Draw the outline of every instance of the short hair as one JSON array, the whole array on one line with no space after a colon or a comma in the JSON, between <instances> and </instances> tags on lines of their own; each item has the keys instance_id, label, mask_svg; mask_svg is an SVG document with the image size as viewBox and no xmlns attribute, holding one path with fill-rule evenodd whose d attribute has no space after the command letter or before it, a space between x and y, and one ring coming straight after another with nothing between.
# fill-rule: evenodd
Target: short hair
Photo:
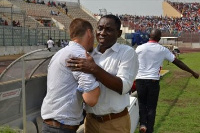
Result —
<instances>
[{"instance_id":1,"label":"short hair","mask_svg":"<svg viewBox=\"0 0 200 133\"><path fill-rule=\"evenodd\" d=\"M114 20L118 31L119 29L120 31L121 26L121 22L119 18L117 16L110 14L109 15L105 15L101 17L101 19L104 18L108 18ZM99 22L98 21L98 23L99 23Z\"/></svg>"},{"instance_id":2,"label":"short hair","mask_svg":"<svg viewBox=\"0 0 200 133\"><path fill-rule=\"evenodd\" d=\"M93 32L93 28L90 22L86 20L79 18L75 18L77 19L74 19L71 23L69 27L70 37L72 39L78 37L83 37L83 36L85 33L87 29L91 29Z\"/></svg>"},{"instance_id":3,"label":"short hair","mask_svg":"<svg viewBox=\"0 0 200 133\"><path fill-rule=\"evenodd\" d=\"M159 41L161 37L161 30L159 29L152 29L150 34L150 38L156 41Z\"/></svg>"}]
</instances>

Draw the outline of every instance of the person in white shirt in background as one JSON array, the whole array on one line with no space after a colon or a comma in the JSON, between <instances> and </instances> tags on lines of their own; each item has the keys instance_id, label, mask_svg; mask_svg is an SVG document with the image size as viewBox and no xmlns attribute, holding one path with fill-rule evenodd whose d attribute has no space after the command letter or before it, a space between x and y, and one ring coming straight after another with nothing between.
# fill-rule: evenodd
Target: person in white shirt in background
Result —
<instances>
[{"instance_id":1,"label":"person in white shirt in background","mask_svg":"<svg viewBox=\"0 0 200 133\"><path fill-rule=\"evenodd\" d=\"M50 37L48 41L47 42L47 47L50 52L51 50L51 48L54 47L54 42L51 37Z\"/></svg>"},{"instance_id":2,"label":"person in white shirt in background","mask_svg":"<svg viewBox=\"0 0 200 133\"><path fill-rule=\"evenodd\" d=\"M138 97L139 107L139 111L140 133L153 133L154 129L155 118L158 99L160 87L159 85L160 75L159 71L160 72L162 64L165 59L174 64L181 69L188 72L192 74L193 77L197 79L199 78L199 74L198 74L189 68L188 66L178 59L175 56L169 49L163 46L158 43L161 38L161 31L158 29L153 29L150 34L150 38L148 42L139 46L136 48L136 52L138 56L139 64L139 68L138 73L136 77L136 86Z\"/></svg>"}]
</instances>

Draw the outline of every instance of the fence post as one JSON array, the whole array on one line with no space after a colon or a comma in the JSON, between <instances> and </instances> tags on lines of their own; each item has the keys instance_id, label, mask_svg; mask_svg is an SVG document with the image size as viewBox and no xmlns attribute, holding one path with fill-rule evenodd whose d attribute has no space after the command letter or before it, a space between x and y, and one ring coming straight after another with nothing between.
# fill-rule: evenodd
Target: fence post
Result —
<instances>
[{"instance_id":1,"label":"fence post","mask_svg":"<svg viewBox=\"0 0 200 133\"><path fill-rule=\"evenodd\" d=\"M48 39L51 37L49 29L48 30Z\"/></svg>"},{"instance_id":2,"label":"fence post","mask_svg":"<svg viewBox=\"0 0 200 133\"><path fill-rule=\"evenodd\" d=\"M60 34L61 31L59 29L59 40L61 40L61 34L60 36L61 32Z\"/></svg>"},{"instance_id":3,"label":"fence post","mask_svg":"<svg viewBox=\"0 0 200 133\"><path fill-rule=\"evenodd\" d=\"M4 27L6 26L3 26L3 46L5 46L5 38Z\"/></svg>"},{"instance_id":4,"label":"fence post","mask_svg":"<svg viewBox=\"0 0 200 133\"><path fill-rule=\"evenodd\" d=\"M54 34L54 38L53 36L54 39L54 43L56 41L55 34L55 29L54 32L53 31Z\"/></svg>"},{"instance_id":5,"label":"fence post","mask_svg":"<svg viewBox=\"0 0 200 133\"><path fill-rule=\"evenodd\" d=\"M14 46L14 39L13 26L14 26L13 23L13 6L12 4L11 11L11 19L12 31L12 44L10 45Z\"/></svg>"},{"instance_id":6,"label":"fence post","mask_svg":"<svg viewBox=\"0 0 200 133\"><path fill-rule=\"evenodd\" d=\"M28 27L28 46L30 46L30 32Z\"/></svg>"},{"instance_id":7,"label":"fence post","mask_svg":"<svg viewBox=\"0 0 200 133\"><path fill-rule=\"evenodd\" d=\"M12 32L11 30L12 34L12 38L11 41L12 39L12 44L10 45L14 46L14 30L13 32L14 29L12 25Z\"/></svg>"},{"instance_id":8,"label":"fence post","mask_svg":"<svg viewBox=\"0 0 200 133\"><path fill-rule=\"evenodd\" d=\"M65 32L65 41L67 39L66 30Z\"/></svg>"},{"instance_id":9,"label":"fence post","mask_svg":"<svg viewBox=\"0 0 200 133\"><path fill-rule=\"evenodd\" d=\"M34 36L35 40L36 41L34 41L36 46L37 42L37 28L36 26L35 33L35 38Z\"/></svg>"},{"instance_id":10,"label":"fence post","mask_svg":"<svg viewBox=\"0 0 200 133\"><path fill-rule=\"evenodd\" d=\"M43 35L43 28L42 30L42 44L44 44L44 41L43 38L44 40Z\"/></svg>"},{"instance_id":11,"label":"fence post","mask_svg":"<svg viewBox=\"0 0 200 133\"><path fill-rule=\"evenodd\" d=\"M23 35L22 34L22 27L20 28L21 38L21 47L23 45L22 42Z\"/></svg>"}]
</instances>

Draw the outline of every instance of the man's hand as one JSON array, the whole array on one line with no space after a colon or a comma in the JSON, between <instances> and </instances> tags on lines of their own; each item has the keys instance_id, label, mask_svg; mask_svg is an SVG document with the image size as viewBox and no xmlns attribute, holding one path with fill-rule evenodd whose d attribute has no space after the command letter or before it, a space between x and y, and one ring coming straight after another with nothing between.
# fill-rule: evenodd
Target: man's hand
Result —
<instances>
[{"instance_id":1,"label":"man's hand","mask_svg":"<svg viewBox=\"0 0 200 133\"><path fill-rule=\"evenodd\" d=\"M97 78L95 79L100 82L105 86L110 89L120 94L122 94L122 88L123 86L121 78L118 77L107 72L95 63L94 59L86 52L86 58L69 58L71 59L67 61L67 67L71 68L72 71L81 71L87 73L94 74L92 75Z\"/></svg>"},{"instance_id":2,"label":"man's hand","mask_svg":"<svg viewBox=\"0 0 200 133\"><path fill-rule=\"evenodd\" d=\"M75 57L69 58L71 59L67 61L67 67L70 67L72 71L81 71L87 73L93 74L94 71L97 66L97 65L93 59L92 56L88 55L90 54L86 52L86 58L79 58Z\"/></svg>"}]
</instances>

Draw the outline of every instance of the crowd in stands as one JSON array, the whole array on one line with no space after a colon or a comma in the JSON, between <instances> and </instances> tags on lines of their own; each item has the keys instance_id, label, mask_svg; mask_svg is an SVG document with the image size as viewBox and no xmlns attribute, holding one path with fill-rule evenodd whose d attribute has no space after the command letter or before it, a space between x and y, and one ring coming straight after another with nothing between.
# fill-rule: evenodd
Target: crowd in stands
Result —
<instances>
[{"instance_id":1,"label":"crowd in stands","mask_svg":"<svg viewBox=\"0 0 200 133\"><path fill-rule=\"evenodd\" d=\"M65 13L68 14L68 10L66 2L63 3L59 2L52 1L48 1L47 4L48 7L56 7L62 10L64 10ZM34 0L24 0L25 2L30 3L41 4L45 4L44 0L36 0L38 1ZM57 12L53 11L51 11L50 14L53 15L59 15L60 12L55 13Z\"/></svg>"},{"instance_id":2,"label":"crowd in stands","mask_svg":"<svg viewBox=\"0 0 200 133\"><path fill-rule=\"evenodd\" d=\"M51 15L56 15L56 16L60 14L59 10L58 12L56 12L52 10L50 12Z\"/></svg>"},{"instance_id":3,"label":"crowd in stands","mask_svg":"<svg viewBox=\"0 0 200 133\"><path fill-rule=\"evenodd\" d=\"M164 16L166 17L160 16L146 16L128 15L121 15L119 16L124 26L128 26L131 29L135 29L135 31L139 31L137 30L143 31L147 31L147 32L152 28L157 28L161 29L162 32L177 33L181 34L183 32L200 32L200 25L199 21L196 21L192 19L188 18L182 18L184 17L178 18L170 17Z\"/></svg>"},{"instance_id":4,"label":"crowd in stands","mask_svg":"<svg viewBox=\"0 0 200 133\"><path fill-rule=\"evenodd\" d=\"M57 6L59 6L57 7L65 11L66 14L68 14L68 9L66 3L67 2L61 3L59 1Z\"/></svg>"},{"instance_id":5,"label":"crowd in stands","mask_svg":"<svg viewBox=\"0 0 200 133\"><path fill-rule=\"evenodd\" d=\"M42 4L46 4L48 7L55 7L59 9L59 11L50 10L52 11L50 11L50 15L54 15L58 16L60 13L60 11L64 12L66 15L68 12L68 10L66 2L63 3L54 1L50 1L50 0L46 3L43 1L45 0L23 0L28 3ZM44 22L42 19L41 21L37 21L39 22L45 26L49 27L53 27L53 23L52 25L51 22Z\"/></svg>"},{"instance_id":6,"label":"crowd in stands","mask_svg":"<svg viewBox=\"0 0 200 133\"><path fill-rule=\"evenodd\" d=\"M68 10L66 2L62 3L58 2L57 5L55 1L49 1L47 4L47 6L52 6L50 7L54 6L60 9L65 11L65 14L68 14ZM51 11L51 15L59 15L60 12L57 13L53 11Z\"/></svg>"},{"instance_id":7,"label":"crowd in stands","mask_svg":"<svg viewBox=\"0 0 200 133\"><path fill-rule=\"evenodd\" d=\"M51 7L55 6L56 7L57 6L55 1L48 1L47 6L51 6Z\"/></svg>"},{"instance_id":8,"label":"crowd in stands","mask_svg":"<svg viewBox=\"0 0 200 133\"><path fill-rule=\"evenodd\" d=\"M13 27L21 27L19 20L16 22L14 19L12 22Z\"/></svg>"},{"instance_id":9,"label":"crowd in stands","mask_svg":"<svg viewBox=\"0 0 200 133\"><path fill-rule=\"evenodd\" d=\"M0 18L0 25L8 26L8 21L3 19L4 18ZM12 26L15 27L21 27L19 20L16 22L14 19L12 22Z\"/></svg>"},{"instance_id":10,"label":"crowd in stands","mask_svg":"<svg viewBox=\"0 0 200 133\"><path fill-rule=\"evenodd\" d=\"M1 17L0 19L0 25L5 25L5 19L4 21ZM6 20L6 22L7 22L7 21Z\"/></svg>"},{"instance_id":11,"label":"crowd in stands","mask_svg":"<svg viewBox=\"0 0 200 133\"><path fill-rule=\"evenodd\" d=\"M8 24L7 20L5 20L4 23L5 26L9 25Z\"/></svg>"},{"instance_id":12,"label":"crowd in stands","mask_svg":"<svg viewBox=\"0 0 200 133\"><path fill-rule=\"evenodd\" d=\"M136 31L140 30L141 31L149 31L149 29L154 28L158 28L162 30L162 32L176 33L180 34L183 32L200 32L200 9L199 7L200 3L186 3L186 5L182 6L177 6L184 4L182 3L174 2L176 3L170 3L172 4L179 9L184 9L184 13L182 17L178 18L173 17L169 17L165 16L166 17L160 16L146 16L128 15L119 15L119 17L121 20L124 26L128 26L131 29L135 29ZM186 7L190 7L191 8L186 8Z\"/></svg>"},{"instance_id":13,"label":"crowd in stands","mask_svg":"<svg viewBox=\"0 0 200 133\"><path fill-rule=\"evenodd\" d=\"M30 3L41 4L45 4L44 0L24 0L25 2Z\"/></svg>"},{"instance_id":14,"label":"crowd in stands","mask_svg":"<svg viewBox=\"0 0 200 133\"><path fill-rule=\"evenodd\" d=\"M9 25L7 20L5 20L2 18L0 18L0 25L8 26ZM19 20L16 22L14 19L12 22L12 26L15 27L21 27Z\"/></svg>"},{"instance_id":15,"label":"crowd in stands","mask_svg":"<svg viewBox=\"0 0 200 133\"><path fill-rule=\"evenodd\" d=\"M158 28L162 30L162 32L167 32L181 35L182 32L188 33L195 32L200 32L200 3L195 2L193 3L174 2L166 1L178 11L183 15L179 18L177 17L170 17L164 16L166 17L160 16L147 16L127 15L119 15L120 20L121 18L122 23L124 26L128 26L131 29L135 29L135 31L139 31L148 32L152 28Z\"/></svg>"},{"instance_id":16,"label":"crowd in stands","mask_svg":"<svg viewBox=\"0 0 200 133\"><path fill-rule=\"evenodd\" d=\"M184 16L182 17L193 17L193 19L198 18L200 15L200 3L195 2L193 3L188 3L178 2L174 2L166 1L177 10Z\"/></svg>"}]
</instances>

